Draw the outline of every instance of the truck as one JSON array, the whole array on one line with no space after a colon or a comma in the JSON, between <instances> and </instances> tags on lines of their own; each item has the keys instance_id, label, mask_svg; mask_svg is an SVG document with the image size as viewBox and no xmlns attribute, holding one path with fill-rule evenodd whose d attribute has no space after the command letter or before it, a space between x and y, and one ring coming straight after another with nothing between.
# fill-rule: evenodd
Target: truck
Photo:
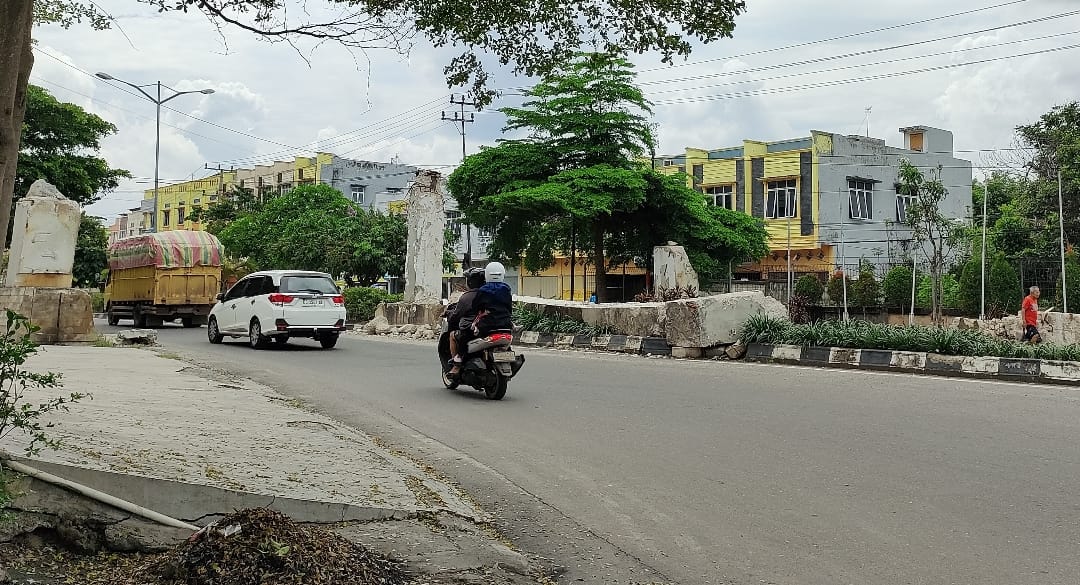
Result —
<instances>
[{"instance_id":1,"label":"truck","mask_svg":"<svg viewBox=\"0 0 1080 585\"><path fill-rule=\"evenodd\" d=\"M119 240L109 246L107 255L109 268L105 290L105 307L108 323L113 326L118 325L121 319L131 319L136 327L159 327L165 322L181 321L184 327L198 327L207 323L208 316L221 290L224 250L219 240L207 231L174 230L130 237Z\"/></svg>"}]
</instances>

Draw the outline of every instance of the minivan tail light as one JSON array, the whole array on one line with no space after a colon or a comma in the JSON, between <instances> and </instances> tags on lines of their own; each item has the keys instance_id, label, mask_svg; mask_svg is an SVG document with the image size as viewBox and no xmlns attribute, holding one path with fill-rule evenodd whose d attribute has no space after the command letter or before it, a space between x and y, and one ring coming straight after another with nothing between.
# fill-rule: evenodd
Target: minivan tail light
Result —
<instances>
[{"instance_id":1,"label":"minivan tail light","mask_svg":"<svg viewBox=\"0 0 1080 585\"><path fill-rule=\"evenodd\" d=\"M269 302L275 304L282 305L291 303L295 299L292 296L284 294L278 293L274 293L269 295Z\"/></svg>"},{"instance_id":2,"label":"minivan tail light","mask_svg":"<svg viewBox=\"0 0 1080 585\"><path fill-rule=\"evenodd\" d=\"M333 296L332 299L334 305L344 305L344 297L339 295L337 296Z\"/></svg>"}]
</instances>

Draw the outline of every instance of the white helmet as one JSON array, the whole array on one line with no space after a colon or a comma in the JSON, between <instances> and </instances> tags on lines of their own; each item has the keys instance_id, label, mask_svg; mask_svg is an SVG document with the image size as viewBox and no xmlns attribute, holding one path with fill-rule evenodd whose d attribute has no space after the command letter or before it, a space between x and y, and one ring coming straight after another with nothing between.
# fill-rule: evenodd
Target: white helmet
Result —
<instances>
[{"instance_id":1,"label":"white helmet","mask_svg":"<svg viewBox=\"0 0 1080 585\"><path fill-rule=\"evenodd\" d=\"M486 282L503 282L505 278L505 268L500 262L492 262L487 264L484 270Z\"/></svg>"}]
</instances>

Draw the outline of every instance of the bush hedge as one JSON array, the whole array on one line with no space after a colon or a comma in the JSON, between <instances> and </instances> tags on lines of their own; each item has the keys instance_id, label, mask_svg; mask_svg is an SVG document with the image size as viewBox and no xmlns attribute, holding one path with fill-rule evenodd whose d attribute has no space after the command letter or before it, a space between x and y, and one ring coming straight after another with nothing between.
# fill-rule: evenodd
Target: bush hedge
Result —
<instances>
[{"instance_id":1,"label":"bush hedge","mask_svg":"<svg viewBox=\"0 0 1080 585\"><path fill-rule=\"evenodd\" d=\"M376 308L380 303L400 302L404 299L402 295L388 293L382 289L369 287L351 287L344 290L345 303L348 321L368 321L374 317Z\"/></svg>"},{"instance_id":2,"label":"bush hedge","mask_svg":"<svg viewBox=\"0 0 1080 585\"><path fill-rule=\"evenodd\" d=\"M546 314L527 308L524 304L517 303L514 307L512 319L515 326L527 331L532 331L542 333L582 335L611 335L619 333L612 328L601 326L594 326L574 318L558 314Z\"/></svg>"},{"instance_id":3,"label":"bush hedge","mask_svg":"<svg viewBox=\"0 0 1080 585\"><path fill-rule=\"evenodd\" d=\"M1021 358L1074 361L1080 361L1080 345L1058 345L1047 343L1033 345L991 336L975 330L963 330L932 327L887 325L858 320L840 321L820 321L810 324L795 324L788 320L762 315L754 315L746 322L741 331L741 338L744 343L754 343L923 352L957 356Z\"/></svg>"}]
</instances>

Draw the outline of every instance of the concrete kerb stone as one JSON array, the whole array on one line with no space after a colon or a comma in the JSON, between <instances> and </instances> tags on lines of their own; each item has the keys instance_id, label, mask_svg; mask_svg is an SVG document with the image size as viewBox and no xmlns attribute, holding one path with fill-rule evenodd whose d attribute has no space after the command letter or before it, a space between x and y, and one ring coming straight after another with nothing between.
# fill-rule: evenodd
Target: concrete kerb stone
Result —
<instances>
[{"instance_id":1,"label":"concrete kerb stone","mask_svg":"<svg viewBox=\"0 0 1080 585\"><path fill-rule=\"evenodd\" d=\"M745 358L749 361L838 368L852 368L911 373L920 373L948 377L965 377L1025 382L1040 382L1080 386L1080 362L1071 362L1010 358L952 356L929 353L825 347L809 347L785 345L749 344Z\"/></svg>"},{"instance_id":2,"label":"concrete kerb stone","mask_svg":"<svg viewBox=\"0 0 1080 585\"><path fill-rule=\"evenodd\" d=\"M571 348L615 352L656 355L672 355L673 349L663 337L643 337L623 335L603 335L597 336L543 333L532 331L522 331L515 336L515 344L526 346L547 347L552 346L563 349ZM684 357L700 358L706 352L702 348L690 348L698 350Z\"/></svg>"},{"instance_id":3,"label":"concrete kerb stone","mask_svg":"<svg viewBox=\"0 0 1080 585\"><path fill-rule=\"evenodd\" d=\"M339 503L323 502L257 494L209 486L129 474L122 474L45 461L19 459L24 463L42 471L70 480L177 519L201 526L239 509L262 507L274 509L299 522L326 523L403 519L409 516L409 512L404 510Z\"/></svg>"}]
</instances>

